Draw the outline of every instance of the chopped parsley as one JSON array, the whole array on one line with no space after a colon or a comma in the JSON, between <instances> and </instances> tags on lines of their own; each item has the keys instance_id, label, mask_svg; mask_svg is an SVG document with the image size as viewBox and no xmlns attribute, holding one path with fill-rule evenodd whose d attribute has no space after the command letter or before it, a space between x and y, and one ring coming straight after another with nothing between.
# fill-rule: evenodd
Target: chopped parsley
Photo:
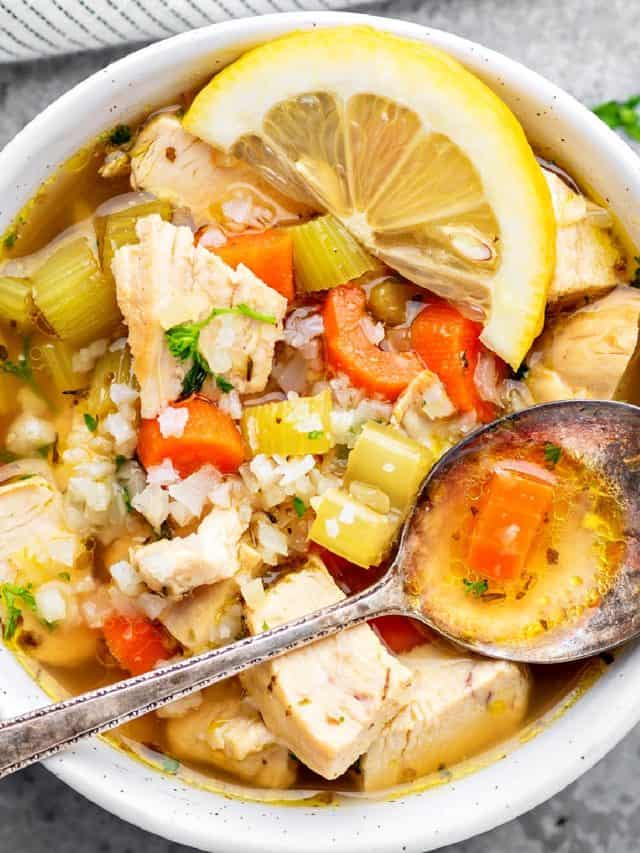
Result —
<instances>
[{"instance_id":1,"label":"chopped parsley","mask_svg":"<svg viewBox=\"0 0 640 853\"><path fill-rule=\"evenodd\" d=\"M6 449L2 449L0 452L0 462L5 463L9 463L15 461L18 457L17 455Z\"/></svg>"},{"instance_id":2,"label":"chopped parsley","mask_svg":"<svg viewBox=\"0 0 640 853\"><path fill-rule=\"evenodd\" d=\"M316 440L321 438L324 436L324 432L321 430L313 430L307 433L308 437L308 438L312 440Z\"/></svg>"},{"instance_id":3,"label":"chopped parsley","mask_svg":"<svg viewBox=\"0 0 640 853\"><path fill-rule=\"evenodd\" d=\"M22 613L22 608L19 603L34 612L36 611L36 603L32 591L32 585L30 584L24 587L8 583L4 583L0 589L0 593L5 610L4 633L4 640L11 640L15 634L18 625L18 621Z\"/></svg>"},{"instance_id":4,"label":"chopped parsley","mask_svg":"<svg viewBox=\"0 0 640 853\"><path fill-rule=\"evenodd\" d=\"M14 246L16 242L17 238L17 230L14 228L6 234L3 240L3 244L6 249L11 250Z\"/></svg>"},{"instance_id":5,"label":"chopped parsley","mask_svg":"<svg viewBox=\"0 0 640 853\"><path fill-rule=\"evenodd\" d=\"M86 412L83 417L84 417L84 421L87 428L92 433L96 431L98 426L98 418Z\"/></svg>"},{"instance_id":6,"label":"chopped parsley","mask_svg":"<svg viewBox=\"0 0 640 853\"><path fill-rule=\"evenodd\" d=\"M41 457L46 459L49 455L50 451L54 448L54 444L47 444L49 445L44 445L38 448L37 447L37 452Z\"/></svg>"},{"instance_id":7,"label":"chopped parsley","mask_svg":"<svg viewBox=\"0 0 640 853\"><path fill-rule=\"evenodd\" d=\"M22 351L18 357L18 361L13 361L8 358L8 353L6 347L0 346L0 371L15 376L26 383L38 396L43 397L42 393L34 378L31 361L31 357L30 338L24 337Z\"/></svg>"},{"instance_id":8,"label":"chopped parsley","mask_svg":"<svg viewBox=\"0 0 640 853\"><path fill-rule=\"evenodd\" d=\"M133 507L130 493L128 487L125 485L121 485L122 496L127 512L132 512L134 508Z\"/></svg>"},{"instance_id":9,"label":"chopped parsley","mask_svg":"<svg viewBox=\"0 0 640 853\"><path fill-rule=\"evenodd\" d=\"M110 133L108 137L108 142L116 146L125 144L131 141L132 135L130 127L124 124L118 124Z\"/></svg>"},{"instance_id":10,"label":"chopped parsley","mask_svg":"<svg viewBox=\"0 0 640 853\"><path fill-rule=\"evenodd\" d=\"M266 621L263 621L262 626L262 630L263 632L268 631L271 629Z\"/></svg>"},{"instance_id":11,"label":"chopped parsley","mask_svg":"<svg viewBox=\"0 0 640 853\"><path fill-rule=\"evenodd\" d=\"M299 518L302 518L306 511L306 506L304 502L296 495L293 499L293 506L296 513Z\"/></svg>"},{"instance_id":12,"label":"chopped parsley","mask_svg":"<svg viewBox=\"0 0 640 853\"><path fill-rule=\"evenodd\" d=\"M562 453L562 448L548 441L544 446L544 460L552 466L555 466L560 460Z\"/></svg>"},{"instance_id":13,"label":"chopped parsley","mask_svg":"<svg viewBox=\"0 0 640 853\"><path fill-rule=\"evenodd\" d=\"M464 578L463 583L465 587L465 591L469 594L475 597L481 597L488 589L488 581L484 579L478 581L474 581Z\"/></svg>"},{"instance_id":14,"label":"chopped parsley","mask_svg":"<svg viewBox=\"0 0 640 853\"><path fill-rule=\"evenodd\" d=\"M224 393L228 393L232 390L234 386L230 382L220 375L216 375L215 379L217 387Z\"/></svg>"},{"instance_id":15,"label":"chopped parsley","mask_svg":"<svg viewBox=\"0 0 640 853\"><path fill-rule=\"evenodd\" d=\"M65 571L58 573L58 578L63 581L66 582L70 582L71 580L71 576L69 572Z\"/></svg>"},{"instance_id":16,"label":"chopped parsley","mask_svg":"<svg viewBox=\"0 0 640 853\"><path fill-rule=\"evenodd\" d=\"M128 461L126 457L124 455L118 454L115 458L116 471L117 470L118 470Z\"/></svg>"},{"instance_id":17,"label":"chopped parsley","mask_svg":"<svg viewBox=\"0 0 640 853\"><path fill-rule=\"evenodd\" d=\"M640 95L635 95L624 101L619 101L613 100L605 102L593 108L593 112L612 129L621 129L631 138L640 142L640 115L637 108L640 104Z\"/></svg>"},{"instance_id":18,"label":"chopped parsley","mask_svg":"<svg viewBox=\"0 0 640 853\"><path fill-rule=\"evenodd\" d=\"M243 315L260 322L276 325L277 321L275 317L258 312L243 303L231 308L214 308L204 320L179 324L167 330L165 334L171 354L180 361L192 360L192 365L183 381L182 395L186 397L200 390L205 380L212 372L206 359L199 351L199 345L200 333L215 317L223 315ZM216 383L225 393L231 390L233 386L221 377L216 376Z\"/></svg>"}]
</instances>

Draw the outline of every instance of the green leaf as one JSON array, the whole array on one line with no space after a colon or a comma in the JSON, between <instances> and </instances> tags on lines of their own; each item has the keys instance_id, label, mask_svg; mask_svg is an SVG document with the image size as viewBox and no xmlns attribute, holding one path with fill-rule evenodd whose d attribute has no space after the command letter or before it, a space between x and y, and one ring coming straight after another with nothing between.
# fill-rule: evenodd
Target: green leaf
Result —
<instances>
[{"instance_id":1,"label":"green leaf","mask_svg":"<svg viewBox=\"0 0 640 853\"><path fill-rule=\"evenodd\" d=\"M12 249L17 239L17 229L13 229L4 236L3 240L3 244L6 249Z\"/></svg>"},{"instance_id":2,"label":"green leaf","mask_svg":"<svg viewBox=\"0 0 640 853\"><path fill-rule=\"evenodd\" d=\"M58 578L63 581L66 582L70 582L71 580L71 576L69 572L65 571L58 573Z\"/></svg>"},{"instance_id":3,"label":"green leaf","mask_svg":"<svg viewBox=\"0 0 640 853\"><path fill-rule=\"evenodd\" d=\"M220 375L216 375L215 379L217 387L224 393L228 393L233 389L234 385Z\"/></svg>"},{"instance_id":4,"label":"green leaf","mask_svg":"<svg viewBox=\"0 0 640 853\"><path fill-rule=\"evenodd\" d=\"M462 580L467 592L475 597L481 597L488 589L488 582L485 578L479 581L472 581L466 578Z\"/></svg>"},{"instance_id":5,"label":"green leaf","mask_svg":"<svg viewBox=\"0 0 640 853\"><path fill-rule=\"evenodd\" d=\"M316 440L321 438L324 436L324 432L321 430L313 430L307 433L308 437L308 438L312 440Z\"/></svg>"},{"instance_id":6,"label":"green leaf","mask_svg":"<svg viewBox=\"0 0 640 853\"><path fill-rule=\"evenodd\" d=\"M38 448L37 449L37 453L43 458L47 458L54 445L49 443L48 445L44 445Z\"/></svg>"},{"instance_id":7,"label":"green leaf","mask_svg":"<svg viewBox=\"0 0 640 853\"><path fill-rule=\"evenodd\" d=\"M110 133L107 140L113 145L122 145L128 143L132 137L131 129L126 124L118 124Z\"/></svg>"},{"instance_id":8,"label":"green leaf","mask_svg":"<svg viewBox=\"0 0 640 853\"><path fill-rule=\"evenodd\" d=\"M267 622L263 620L262 629L263 632L271 630Z\"/></svg>"},{"instance_id":9,"label":"green leaf","mask_svg":"<svg viewBox=\"0 0 640 853\"><path fill-rule=\"evenodd\" d=\"M166 773L173 775L177 773L180 767L180 762L173 758L168 756L163 756L162 763L162 770Z\"/></svg>"},{"instance_id":10,"label":"green leaf","mask_svg":"<svg viewBox=\"0 0 640 853\"><path fill-rule=\"evenodd\" d=\"M119 454L115 457L115 460L116 470L118 470L128 461L126 456Z\"/></svg>"},{"instance_id":11,"label":"green leaf","mask_svg":"<svg viewBox=\"0 0 640 853\"><path fill-rule=\"evenodd\" d=\"M0 462L5 463L9 463L15 461L18 457L17 455L6 449L2 449L0 452Z\"/></svg>"},{"instance_id":12,"label":"green leaf","mask_svg":"<svg viewBox=\"0 0 640 853\"><path fill-rule=\"evenodd\" d=\"M204 382L210 374L210 371L206 360L199 354L194 358L193 363L183 380L181 397L186 398L200 391Z\"/></svg>"},{"instance_id":13,"label":"green leaf","mask_svg":"<svg viewBox=\"0 0 640 853\"><path fill-rule=\"evenodd\" d=\"M124 503L128 513L133 512L134 508L132 504L131 496L128 487L125 485L121 485L122 494Z\"/></svg>"},{"instance_id":14,"label":"green leaf","mask_svg":"<svg viewBox=\"0 0 640 853\"><path fill-rule=\"evenodd\" d=\"M613 129L622 129L627 135L635 140L640 140L640 116L636 108L640 105L640 95L635 95L624 101L613 100L605 102L593 108L593 112L604 122Z\"/></svg>"},{"instance_id":15,"label":"green leaf","mask_svg":"<svg viewBox=\"0 0 640 853\"><path fill-rule=\"evenodd\" d=\"M87 428L92 433L96 431L98 426L98 418L86 412L83 417L84 417L84 421Z\"/></svg>"},{"instance_id":16,"label":"green leaf","mask_svg":"<svg viewBox=\"0 0 640 853\"><path fill-rule=\"evenodd\" d=\"M306 506L304 502L297 495L293 499L293 506L296 513L299 518L302 518L306 511Z\"/></svg>"},{"instance_id":17,"label":"green leaf","mask_svg":"<svg viewBox=\"0 0 640 853\"><path fill-rule=\"evenodd\" d=\"M22 608L17 604L20 602L29 609L34 612L36 611L36 603L32 591L32 584L25 587L19 586L5 582L0 589L0 593L6 613L4 624L4 639L8 641L14 637L17 627L18 621L22 613Z\"/></svg>"},{"instance_id":18,"label":"green leaf","mask_svg":"<svg viewBox=\"0 0 640 853\"><path fill-rule=\"evenodd\" d=\"M562 448L550 442L546 442L544 448L544 460L554 467L561 458L562 452Z\"/></svg>"}]
</instances>

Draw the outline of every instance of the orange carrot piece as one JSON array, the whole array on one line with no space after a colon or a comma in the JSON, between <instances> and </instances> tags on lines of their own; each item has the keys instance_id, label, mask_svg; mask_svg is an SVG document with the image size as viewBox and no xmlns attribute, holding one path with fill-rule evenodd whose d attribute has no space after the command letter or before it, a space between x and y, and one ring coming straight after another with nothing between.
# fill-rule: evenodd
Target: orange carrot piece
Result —
<instances>
[{"instance_id":1,"label":"orange carrot piece","mask_svg":"<svg viewBox=\"0 0 640 853\"><path fill-rule=\"evenodd\" d=\"M385 616L372 620L372 624L391 651L397 654L408 652L417 646L429 643L431 639L427 628L415 620L402 616Z\"/></svg>"},{"instance_id":2,"label":"orange carrot piece","mask_svg":"<svg viewBox=\"0 0 640 853\"><path fill-rule=\"evenodd\" d=\"M173 653L171 640L164 629L144 616L127 616L119 614L107 618L103 626L103 634L109 650L121 668L136 676L150 670L160 661L169 659Z\"/></svg>"},{"instance_id":3,"label":"orange carrot piece","mask_svg":"<svg viewBox=\"0 0 640 853\"><path fill-rule=\"evenodd\" d=\"M467 560L470 568L482 576L500 580L513 578L522 573L531 547L543 524L553 499L553 488L551 484L514 470L500 468L494 471L483 492L479 505L479 511L474 521Z\"/></svg>"},{"instance_id":4,"label":"orange carrot piece","mask_svg":"<svg viewBox=\"0 0 640 853\"><path fill-rule=\"evenodd\" d=\"M496 418L496 406L482 399L475 384L474 375L482 346L479 339L482 328L481 324L464 317L456 308L441 300L435 300L427 305L414 320L411 329L411 339L412 347L428 368L440 378L453 405L460 412L475 412L482 422L488 422Z\"/></svg>"},{"instance_id":5,"label":"orange carrot piece","mask_svg":"<svg viewBox=\"0 0 640 853\"><path fill-rule=\"evenodd\" d=\"M360 287L352 285L343 285L330 290L326 300L324 310L324 338L328 360L334 368L345 372L353 384L373 394L378 394L393 401L423 368L419 358L413 353L383 351L369 340L362 328L361 321L365 317L366 295Z\"/></svg>"},{"instance_id":6,"label":"orange carrot piece","mask_svg":"<svg viewBox=\"0 0 640 853\"><path fill-rule=\"evenodd\" d=\"M209 248L231 267L235 268L241 263L248 267L255 275L290 301L295 298L295 289L293 273L293 243L291 235L286 230L272 229L262 233L243 235L229 238L225 245L215 249Z\"/></svg>"},{"instance_id":7,"label":"orange carrot piece","mask_svg":"<svg viewBox=\"0 0 640 853\"><path fill-rule=\"evenodd\" d=\"M159 464L165 459L170 459L181 476L185 477L207 464L213 465L222 473L234 473L246 458L245 446L240 432L229 415L217 408L214 403L202 397L195 396L186 400L172 404L173 408L188 408L189 416L182 436L162 437L157 419L144 419L141 423L138 436L138 455L145 468Z\"/></svg>"}]
</instances>

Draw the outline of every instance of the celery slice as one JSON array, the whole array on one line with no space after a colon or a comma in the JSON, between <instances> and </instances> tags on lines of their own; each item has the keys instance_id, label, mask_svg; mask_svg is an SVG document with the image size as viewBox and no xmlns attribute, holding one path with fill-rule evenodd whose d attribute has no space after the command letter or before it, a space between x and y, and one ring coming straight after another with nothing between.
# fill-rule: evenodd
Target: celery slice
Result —
<instances>
[{"instance_id":1,"label":"celery slice","mask_svg":"<svg viewBox=\"0 0 640 853\"><path fill-rule=\"evenodd\" d=\"M379 564L387 554L395 540L400 526L401 518L398 512L383 515L360 503L342 489L331 488L323 494L309 536L311 540L355 564L365 568Z\"/></svg>"},{"instance_id":2,"label":"celery slice","mask_svg":"<svg viewBox=\"0 0 640 853\"><path fill-rule=\"evenodd\" d=\"M363 428L349 456L344 482L346 488L355 483L364 483L379 489L388 496L392 506L404 516L409 511L416 499L421 483L435 461L435 454L417 442L405 436L394 427L370 421Z\"/></svg>"},{"instance_id":3,"label":"celery slice","mask_svg":"<svg viewBox=\"0 0 640 853\"><path fill-rule=\"evenodd\" d=\"M136 231L136 224L138 219L155 214L159 215L163 220L170 220L172 213L172 207L169 201L163 200L155 200L127 208L107 216L97 218L95 226L98 240L99 252L103 272L108 279L112 278L111 263L116 252L121 246L139 243Z\"/></svg>"},{"instance_id":4,"label":"celery slice","mask_svg":"<svg viewBox=\"0 0 640 853\"><path fill-rule=\"evenodd\" d=\"M297 284L300 290L308 292L320 291L332 288L357 278L376 268L373 259L357 242L338 220L329 215L290 228L293 240L294 267Z\"/></svg>"},{"instance_id":5,"label":"celery slice","mask_svg":"<svg viewBox=\"0 0 640 853\"><path fill-rule=\"evenodd\" d=\"M72 366L73 347L65 341L53 340L42 336L34 340L31 351L35 369L38 371L42 369L48 374L56 391L61 394L66 391L77 390L82 382L82 377L73 371Z\"/></svg>"},{"instance_id":6,"label":"celery slice","mask_svg":"<svg viewBox=\"0 0 640 853\"><path fill-rule=\"evenodd\" d=\"M65 245L49 257L33 276L33 299L36 307L48 325L59 338L78 344L84 344L109 333L120 320L120 314L116 301L113 283L108 282L100 271L97 261L86 239L82 238Z\"/></svg>"},{"instance_id":7,"label":"celery slice","mask_svg":"<svg viewBox=\"0 0 640 853\"><path fill-rule=\"evenodd\" d=\"M332 404L330 391L326 390L316 396L300 398L245 408L241 424L243 435L254 455L263 454L299 455L324 453L334 446L330 419Z\"/></svg>"},{"instance_id":8,"label":"celery slice","mask_svg":"<svg viewBox=\"0 0 640 853\"><path fill-rule=\"evenodd\" d=\"M18 327L24 330L30 326L33 312L33 304L31 296L31 283L29 279L6 276L0 276L0 319L16 323Z\"/></svg>"},{"instance_id":9,"label":"celery slice","mask_svg":"<svg viewBox=\"0 0 640 853\"><path fill-rule=\"evenodd\" d=\"M108 351L100 358L95 367L87 399L87 411L95 418L102 420L108 415L116 411L116 407L110 396L111 387L114 383L123 384L132 384L132 363L131 356L128 346L122 349L115 351Z\"/></svg>"}]
</instances>

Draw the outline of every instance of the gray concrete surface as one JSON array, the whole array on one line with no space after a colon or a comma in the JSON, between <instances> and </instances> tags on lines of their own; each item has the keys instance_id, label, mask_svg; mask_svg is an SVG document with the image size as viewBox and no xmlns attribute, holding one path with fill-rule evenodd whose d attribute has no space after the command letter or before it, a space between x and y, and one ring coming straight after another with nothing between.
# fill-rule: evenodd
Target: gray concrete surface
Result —
<instances>
[{"instance_id":1,"label":"gray concrete surface","mask_svg":"<svg viewBox=\"0 0 640 853\"><path fill-rule=\"evenodd\" d=\"M640 90L640 3L636 0L465 0L392 0L372 9L456 32L492 47L536 69L590 105L614 97L626 97ZM640 849L640 795L637 772L640 749L640 730L636 730L590 772L555 798L521 818L473 840L447 848L445 853L638 853ZM38 766L0 783L0 853L188 853L188 849L162 840L131 827L88 803ZM125 50L38 62L17 67L0 67L0 145L4 145L20 127L57 96Z\"/></svg>"}]
</instances>

